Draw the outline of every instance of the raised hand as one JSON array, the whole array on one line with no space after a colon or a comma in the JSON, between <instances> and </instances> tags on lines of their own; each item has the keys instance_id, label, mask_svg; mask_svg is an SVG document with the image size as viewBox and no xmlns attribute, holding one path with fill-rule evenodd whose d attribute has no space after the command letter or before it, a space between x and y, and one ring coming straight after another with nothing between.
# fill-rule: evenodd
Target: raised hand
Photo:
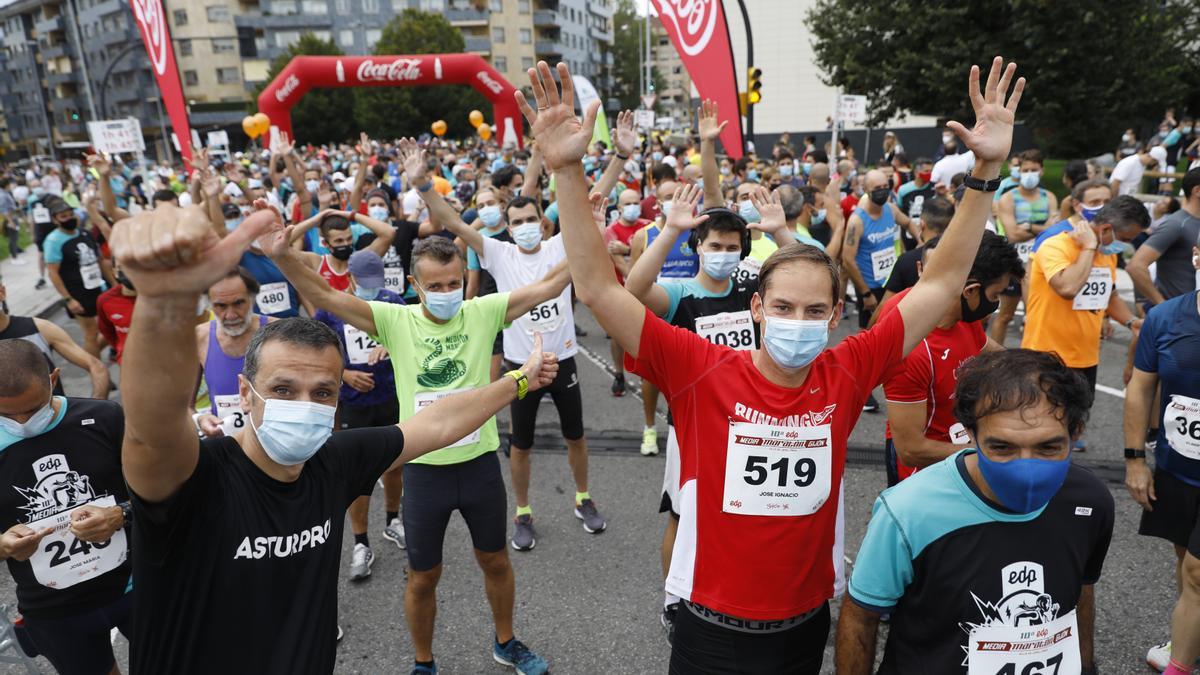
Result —
<instances>
[{"instance_id":1,"label":"raised hand","mask_svg":"<svg viewBox=\"0 0 1200 675\"><path fill-rule=\"evenodd\" d=\"M548 386L553 382L557 375L559 367L557 356L554 352L542 352L542 336L540 332L535 332L533 348L529 357L520 370L526 375L528 386L528 391L533 391Z\"/></svg>"},{"instance_id":2,"label":"raised hand","mask_svg":"<svg viewBox=\"0 0 1200 675\"><path fill-rule=\"evenodd\" d=\"M22 524L17 524L0 535L0 550L5 558L10 558L20 561L25 561L35 553L42 539L55 531L55 527L49 527L36 531Z\"/></svg>"},{"instance_id":3,"label":"raised hand","mask_svg":"<svg viewBox=\"0 0 1200 675\"><path fill-rule=\"evenodd\" d=\"M590 193L589 198L592 211L593 219L598 228L603 231L607 226L607 197L598 193Z\"/></svg>"},{"instance_id":4,"label":"raised hand","mask_svg":"<svg viewBox=\"0 0 1200 675\"><path fill-rule=\"evenodd\" d=\"M216 198L220 193L222 188L219 175L213 169L206 167L202 174L201 185L205 195L210 198Z\"/></svg>"},{"instance_id":5,"label":"raised hand","mask_svg":"<svg viewBox=\"0 0 1200 675\"><path fill-rule=\"evenodd\" d=\"M120 221L114 226L111 241L113 255L125 273L138 289L139 297L198 296L235 266L250 242L279 223L279 214L272 209L259 210L223 239L214 232L205 210L199 204L181 208L164 201L154 209Z\"/></svg>"},{"instance_id":6,"label":"raised hand","mask_svg":"<svg viewBox=\"0 0 1200 675\"><path fill-rule=\"evenodd\" d=\"M413 138L402 138L399 142L400 155L405 172L410 183L424 182L426 174L426 163L425 152Z\"/></svg>"},{"instance_id":7,"label":"raised hand","mask_svg":"<svg viewBox=\"0 0 1200 675\"><path fill-rule=\"evenodd\" d=\"M617 119L616 132L613 137L616 151L618 155L626 157L630 156L634 151L637 145L637 135L634 130L634 115L632 111L626 110L619 113Z\"/></svg>"},{"instance_id":8,"label":"raised hand","mask_svg":"<svg viewBox=\"0 0 1200 675\"><path fill-rule=\"evenodd\" d=\"M747 227L752 230L760 230L767 233L773 233L787 225L786 217L782 206L780 197L778 192L771 193L761 186L749 193L750 200L760 214L760 221L756 223L749 223Z\"/></svg>"},{"instance_id":9,"label":"raised hand","mask_svg":"<svg viewBox=\"0 0 1200 675\"><path fill-rule=\"evenodd\" d=\"M291 238L295 225L285 225L277 211L264 199L256 199L253 205L256 211L255 215L263 211L268 211L274 214L269 225L258 232L255 241L260 249L269 257L277 258L287 254L291 251ZM244 223L236 229L241 230Z\"/></svg>"},{"instance_id":10,"label":"raised hand","mask_svg":"<svg viewBox=\"0 0 1200 675\"><path fill-rule=\"evenodd\" d=\"M946 124L975 155L978 161L991 162L1005 162L1010 151L1016 110L1026 83L1024 77L1017 79L1010 96L1008 91L1016 70L1016 63L1010 63L1005 68L1003 58L997 55L993 61L984 89L980 90L980 68L972 65L969 78L969 94L976 120L973 128L969 130L954 120Z\"/></svg>"},{"instance_id":11,"label":"raised hand","mask_svg":"<svg viewBox=\"0 0 1200 675\"><path fill-rule=\"evenodd\" d=\"M118 507L101 507L88 504L74 510L71 514L70 532L78 539L92 543L102 543L108 541L116 531L124 527L124 519L122 510Z\"/></svg>"},{"instance_id":12,"label":"raised hand","mask_svg":"<svg viewBox=\"0 0 1200 675\"><path fill-rule=\"evenodd\" d=\"M707 215L695 216L695 208L703 194L702 189L693 184L681 184L677 188L672 199L670 213L664 226L678 230L692 230L708 219Z\"/></svg>"},{"instance_id":13,"label":"raised hand","mask_svg":"<svg viewBox=\"0 0 1200 675\"><path fill-rule=\"evenodd\" d=\"M97 170L101 177L108 178L111 174L112 165L105 153L97 153L85 156L89 167Z\"/></svg>"},{"instance_id":14,"label":"raised hand","mask_svg":"<svg viewBox=\"0 0 1200 675\"><path fill-rule=\"evenodd\" d=\"M728 123L728 120L721 122L718 118L718 106L716 102L708 99L705 99L697 110L698 124L698 132L702 141L715 141Z\"/></svg>"},{"instance_id":15,"label":"raised hand","mask_svg":"<svg viewBox=\"0 0 1200 675\"><path fill-rule=\"evenodd\" d=\"M1081 249L1086 249L1095 250L1098 246L1098 239L1090 224L1086 222L1081 222L1073 225L1073 229L1069 235Z\"/></svg>"},{"instance_id":16,"label":"raised hand","mask_svg":"<svg viewBox=\"0 0 1200 675\"><path fill-rule=\"evenodd\" d=\"M562 85L560 97L559 88L554 81L549 65L544 61L539 61L536 69L529 69L528 74L537 107L536 111L530 106L521 90L515 93L516 102L530 125L532 135L538 139L546 167L552 172L580 162L586 153L591 140L600 102L595 100L585 112L582 123L576 116L574 110L575 95L573 83L567 65L559 62L557 69Z\"/></svg>"}]
</instances>

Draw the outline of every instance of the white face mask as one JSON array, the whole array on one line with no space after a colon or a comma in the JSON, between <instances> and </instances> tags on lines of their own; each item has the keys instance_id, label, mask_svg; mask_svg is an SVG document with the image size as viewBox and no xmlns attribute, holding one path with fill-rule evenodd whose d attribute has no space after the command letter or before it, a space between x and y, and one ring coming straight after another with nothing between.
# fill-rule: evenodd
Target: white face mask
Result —
<instances>
[{"instance_id":1,"label":"white face mask","mask_svg":"<svg viewBox=\"0 0 1200 675\"><path fill-rule=\"evenodd\" d=\"M541 224L536 223L527 223L515 226L512 230L512 235L515 242L521 249L528 251L535 249L542 240Z\"/></svg>"},{"instance_id":2,"label":"white face mask","mask_svg":"<svg viewBox=\"0 0 1200 675\"><path fill-rule=\"evenodd\" d=\"M640 204L632 203L622 207L622 218L628 222L635 222L638 218L641 212Z\"/></svg>"},{"instance_id":3,"label":"white face mask","mask_svg":"<svg viewBox=\"0 0 1200 675\"><path fill-rule=\"evenodd\" d=\"M53 398L36 412L24 423L20 423L7 417L0 416L0 431L19 438L26 439L38 436L45 432L51 424L55 416L55 412L52 405Z\"/></svg>"},{"instance_id":4,"label":"white face mask","mask_svg":"<svg viewBox=\"0 0 1200 675\"><path fill-rule=\"evenodd\" d=\"M371 218L385 222L389 220L389 209L385 206L372 206L368 208L368 214Z\"/></svg>"}]
</instances>

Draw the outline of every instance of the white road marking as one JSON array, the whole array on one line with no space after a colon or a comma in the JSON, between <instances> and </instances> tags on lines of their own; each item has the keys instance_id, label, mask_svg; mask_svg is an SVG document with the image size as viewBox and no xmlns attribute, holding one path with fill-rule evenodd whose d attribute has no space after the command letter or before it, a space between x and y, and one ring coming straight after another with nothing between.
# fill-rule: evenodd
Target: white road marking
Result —
<instances>
[{"instance_id":1,"label":"white road marking","mask_svg":"<svg viewBox=\"0 0 1200 675\"><path fill-rule=\"evenodd\" d=\"M608 360L582 344L577 344L578 351L584 355L588 360L611 376L615 376L615 370ZM635 398L642 402L642 396L639 388L635 388L631 392ZM666 423L666 416L656 409L656 417L664 423Z\"/></svg>"},{"instance_id":2,"label":"white road marking","mask_svg":"<svg viewBox=\"0 0 1200 675\"><path fill-rule=\"evenodd\" d=\"M1126 391L1117 389L1100 384L1096 384L1096 390L1124 400Z\"/></svg>"}]
</instances>

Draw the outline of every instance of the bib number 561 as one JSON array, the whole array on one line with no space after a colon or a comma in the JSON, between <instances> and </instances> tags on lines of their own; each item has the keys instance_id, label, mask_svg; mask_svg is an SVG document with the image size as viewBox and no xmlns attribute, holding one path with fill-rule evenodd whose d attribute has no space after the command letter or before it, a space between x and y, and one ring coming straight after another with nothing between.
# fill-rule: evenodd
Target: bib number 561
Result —
<instances>
[{"instance_id":1,"label":"bib number 561","mask_svg":"<svg viewBox=\"0 0 1200 675\"><path fill-rule=\"evenodd\" d=\"M776 473L776 482L779 487L786 487L793 472L796 478L790 482L799 487L806 487L812 484L816 476L816 462L811 458L805 457L795 458L793 462L786 456L771 464L767 464L770 458L752 455L747 457L744 479L748 484L756 486L764 484L772 473ZM792 467L789 473L789 463Z\"/></svg>"},{"instance_id":2,"label":"bib number 561","mask_svg":"<svg viewBox=\"0 0 1200 675\"><path fill-rule=\"evenodd\" d=\"M1040 661L1032 661L1027 663L1019 672L1015 663L1007 663L997 671L996 675L1058 675L1061 663L1063 659L1062 654L1057 654L1046 659L1044 663Z\"/></svg>"}]
</instances>

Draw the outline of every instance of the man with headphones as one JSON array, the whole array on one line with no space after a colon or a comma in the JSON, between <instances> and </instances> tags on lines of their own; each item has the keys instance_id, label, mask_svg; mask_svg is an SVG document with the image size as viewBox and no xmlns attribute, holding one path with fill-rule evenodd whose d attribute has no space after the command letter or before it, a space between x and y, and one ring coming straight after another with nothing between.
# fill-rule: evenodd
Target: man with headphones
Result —
<instances>
[{"instance_id":1,"label":"man with headphones","mask_svg":"<svg viewBox=\"0 0 1200 675\"><path fill-rule=\"evenodd\" d=\"M663 234L650 245L629 272L625 287L655 314L673 325L693 332L716 344L725 345L737 350L757 349L758 338L750 311L750 299L758 289L758 278L736 280L730 277L751 251L751 227L741 215L727 208L711 208L696 216L694 211L703 191L696 185L686 185L676 189ZM670 514L664 533L661 555L664 576L669 568L679 519L679 450L672 419L669 411L666 466L660 511ZM781 248L794 241L793 231L788 226L778 194L772 195L763 187L758 186L749 196L762 218L752 227L770 235ZM690 229L689 248L698 252L701 264L693 278L655 281L675 241ZM668 593L664 599L662 622L670 641L679 598Z\"/></svg>"}]
</instances>

